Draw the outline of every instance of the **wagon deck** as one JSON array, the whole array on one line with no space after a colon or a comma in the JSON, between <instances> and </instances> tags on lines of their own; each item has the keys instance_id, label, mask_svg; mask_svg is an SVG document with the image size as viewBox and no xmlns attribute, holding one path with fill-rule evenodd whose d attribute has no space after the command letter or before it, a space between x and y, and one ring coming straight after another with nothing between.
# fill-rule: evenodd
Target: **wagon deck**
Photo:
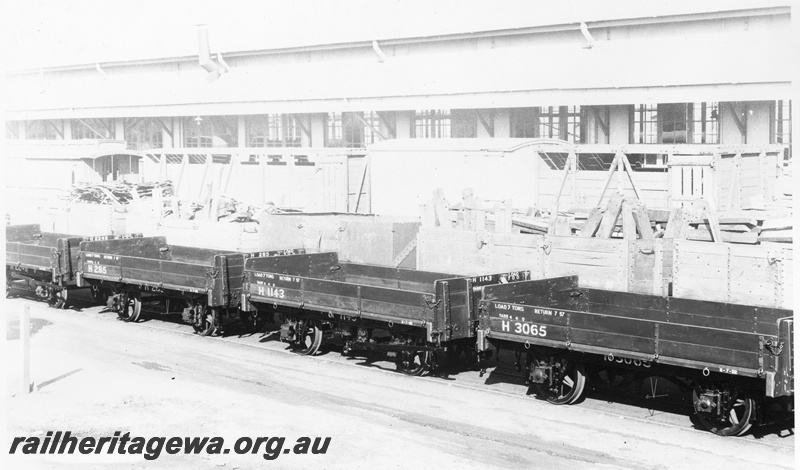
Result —
<instances>
[{"instance_id":1,"label":"wagon deck","mask_svg":"<svg viewBox=\"0 0 800 470\"><path fill-rule=\"evenodd\" d=\"M41 232L39 224L28 225L8 226L6 230L6 265L14 270L27 271L31 273L39 272L45 276L42 277L55 283L73 281L74 277L73 267L77 264L78 245L84 238L77 235L46 232Z\"/></svg>"},{"instance_id":2,"label":"wagon deck","mask_svg":"<svg viewBox=\"0 0 800 470\"><path fill-rule=\"evenodd\" d=\"M705 376L727 376L727 380L746 377L760 379L766 386L767 397L793 394L793 372L791 360L791 310L599 290L579 287L575 276L484 287L479 334L490 342L521 344L527 349L541 347L599 355L609 361L625 359L626 363L648 364L655 363L693 369Z\"/></svg>"},{"instance_id":3,"label":"wagon deck","mask_svg":"<svg viewBox=\"0 0 800 470\"><path fill-rule=\"evenodd\" d=\"M186 294L207 294L208 305L232 307L238 305L245 255L241 253L226 253L218 250L169 245L164 237L145 237L136 239L82 242L81 247L82 255L79 272L83 281L89 282L98 281L114 284L123 284L140 291L158 293L169 291Z\"/></svg>"},{"instance_id":4,"label":"wagon deck","mask_svg":"<svg viewBox=\"0 0 800 470\"><path fill-rule=\"evenodd\" d=\"M322 336L339 337L344 341L344 353L355 350L368 350L382 352L395 359L400 369L406 373L417 374L436 362L435 355L446 344L468 348L474 345L477 299L474 289L479 286L530 278L528 270L473 277L458 277L452 274L339 262L337 253L317 253L303 255L247 259L245 268L246 280L243 289L242 310L272 310L282 314L285 321L281 329L281 339L291 343L304 354L313 354L318 350Z\"/></svg>"},{"instance_id":5,"label":"wagon deck","mask_svg":"<svg viewBox=\"0 0 800 470\"><path fill-rule=\"evenodd\" d=\"M48 232L42 232L38 224L6 226L6 250L7 288L11 288L11 282L15 279L25 279L36 286L37 295L47 299L50 304L57 307L63 307L66 303L66 290L76 287L76 271L78 266L79 248L81 242L88 240L107 240L115 238L115 235L86 237L78 235Z\"/></svg>"},{"instance_id":6,"label":"wagon deck","mask_svg":"<svg viewBox=\"0 0 800 470\"><path fill-rule=\"evenodd\" d=\"M216 331L221 324L222 310L226 310L229 317L240 318L237 309L240 301L245 259L250 256L273 256L286 253L297 253L296 249L270 252L242 253L167 244L166 237L146 237L137 239L88 242L81 243L80 282L103 287L114 292L108 304L126 321L137 321L141 311L142 296L151 299L182 299L187 305L183 313L184 320L193 324L198 332L206 336Z\"/></svg>"},{"instance_id":7,"label":"wagon deck","mask_svg":"<svg viewBox=\"0 0 800 470\"><path fill-rule=\"evenodd\" d=\"M514 280L527 277L526 271L464 278L452 274L339 262L337 253L319 253L293 256L248 259L245 268L247 280L243 292L247 302L295 307L353 319L372 320L425 328L428 341L444 341L472 336L470 322L478 321L472 305L473 287L499 281L501 277Z\"/></svg>"}]
</instances>

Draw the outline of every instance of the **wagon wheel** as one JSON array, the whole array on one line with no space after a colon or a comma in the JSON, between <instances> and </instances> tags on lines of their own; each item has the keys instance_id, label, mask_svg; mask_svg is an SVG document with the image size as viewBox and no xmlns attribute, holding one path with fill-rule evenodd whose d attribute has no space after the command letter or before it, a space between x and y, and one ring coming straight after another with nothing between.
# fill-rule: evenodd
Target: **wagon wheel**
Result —
<instances>
[{"instance_id":1,"label":"wagon wheel","mask_svg":"<svg viewBox=\"0 0 800 470\"><path fill-rule=\"evenodd\" d=\"M295 352L304 355L313 355L319 350L322 340L323 333L317 322L311 320L307 320L298 324L297 339L292 345Z\"/></svg>"},{"instance_id":2,"label":"wagon wheel","mask_svg":"<svg viewBox=\"0 0 800 470\"><path fill-rule=\"evenodd\" d=\"M562 358L554 363L552 370L553 378L551 386L549 380L544 383L538 383L534 384L538 392L539 397L543 398L553 404L561 405L566 404L573 404L580 398L584 390L585 382L585 370L582 363ZM539 363L538 358L535 362Z\"/></svg>"},{"instance_id":3,"label":"wagon wheel","mask_svg":"<svg viewBox=\"0 0 800 470\"><path fill-rule=\"evenodd\" d=\"M194 309L194 318L193 327L195 332L201 336L210 336L217 330L217 309L208 307L208 306L201 302L195 302L193 307Z\"/></svg>"},{"instance_id":4,"label":"wagon wheel","mask_svg":"<svg viewBox=\"0 0 800 470\"><path fill-rule=\"evenodd\" d=\"M751 419L755 410L755 400L749 396L737 387L725 387L723 392L727 392L730 398L723 404L722 414L701 412L696 413L699 422L708 430L715 434L722 436L740 436L747 432L752 425ZM697 405L700 399L701 387L696 387L693 393L693 402L697 411ZM715 391L721 388L712 387Z\"/></svg>"},{"instance_id":5,"label":"wagon wheel","mask_svg":"<svg viewBox=\"0 0 800 470\"><path fill-rule=\"evenodd\" d=\"M120 319L126 322L137 322L141 313L141 297L139 293L129 292L125 291L119 295L118 303L116 307L117 314Z\"/></svg>"},{"instance_id":6,"label":"wagon wheel","mask_svg":"<svg viewBox=\"0 0 800 470\"><path fill-rule=\"evenodd\" d=\"M404 351L400 352L396 365L399 372L413 376L421 376L428 368L429 356L429 352L425 350L420 351Z\"/></svg>"},{"instance_id":7,"label":"wagon wheel","mask_svg":"<svg viewBox=\"0 0 800 470\"><path fill-rule=\"evenodd\" d=\"M48 288L48 292L47 301L50 306L54 308L60 309L65 307L66 305L68 295L66 289Z\"/></svg>"}]
</instances>

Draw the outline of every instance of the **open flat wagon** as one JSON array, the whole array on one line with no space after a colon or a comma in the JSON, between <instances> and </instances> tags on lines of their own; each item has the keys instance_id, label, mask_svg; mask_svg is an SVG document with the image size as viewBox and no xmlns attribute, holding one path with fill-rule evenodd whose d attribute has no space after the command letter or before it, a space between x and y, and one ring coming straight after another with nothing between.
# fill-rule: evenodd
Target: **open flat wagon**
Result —
<instances>
[{"instance_id":1,"label":"open flat wagon","mask_svg":"<svg viewBox=\"0 0 800 470\"><path fill-rule=\"evenodd\" d=\"M69 291L77 288L76 279L80 243L89 240L111 240L119 237L113 235L88 237L79 235L48 232L42 232L38 224L6 226L6 278L7 296L11 294L16 285L15 281L25 281L26 288L34 292L36 296L46 301L55 308L66 307ZM93 290L92 294L95 299L99 299L97 290Z\"/></svg>"},{"instance_id":2,"label":"open flat wagon","mask_svg":"<svg viewBox=\"0 0 800 470\"><path fill-rule=\"evenodd\" d=\"M145 237L136 239L122 240L92 241L82 243L79 273L79 282L110 292L109 305L123 321L134 322L140 318L143 301L165 301L168 312L170 300L184 304L182 319L193 326L196 332L204 336L214 334L226 321L240 319L254 326L260 322L254 315L242 315L238 307L241 295L244 261L248 256L269 256L298 252L294 250L251 253L232 253L219 250L172 245L168 244L165 237Z\"/></svg>"},{"instance_id":3,"label":"open flat wagon","mask_svg":"<svg viewBox=\"0 0 800 470\"><path fill-rule=\"evenodd\" d=\"M477 298L474 290L481 286L531 278L527 270L472 277L460 277L450 274L340 262L337 253L330 252L266 258L251 258L246 260L242 307L246 311L280 312L284 320L281 330L281 339L292 344L298 352L311 355L317 352L324 336L341 339L344 353L361 350L383 353L395 362L402 372L417 376L436 363L437 354L444 351L474 350Z\"/></svg>"},{"instance_id":4,"label":"open flat wagon","mask_svg":"<svg viewBox=\"0 0 800 470\"><path fill-rule=\"evenodd\" d=\"M793 314L791 310L600 290L578 287L576 276L571 276L482 287L478 333L478 349L483 352L491 346L527 353L527 379L538 390L538 395L555 404L573 404L583 395L587 371L627 369L643 377L667 376L692 389L695 413L704 427L718 435L742 435L756 421L762 421L765 401L791 408L793 393Z\"/></svg>"}]
</instances>

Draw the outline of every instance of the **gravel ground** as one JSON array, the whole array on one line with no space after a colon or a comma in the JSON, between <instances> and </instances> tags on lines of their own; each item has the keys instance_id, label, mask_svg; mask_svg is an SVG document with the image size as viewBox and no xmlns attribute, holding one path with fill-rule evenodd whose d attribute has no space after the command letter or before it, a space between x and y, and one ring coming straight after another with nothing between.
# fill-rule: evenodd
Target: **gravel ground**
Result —
<instances>
[{"instance_id":1,"label":"gravel ground","mask_svg":"<svg viewBox=\"0 0 800 470\"><path fill-rule=\"evenodd\" d=\"M240 437L286 437L285 450L300 437L332 437L326 455L279 454L275 460L264 459L264 447L256 454L184 455L163 453L151 462L138 455L102 454L80 455L10 455L8 468L252 468L268 466L282 468L685 468L701 464L710 468L794 468L794 437L785 425L759 429L741 438L721 438L694 428L680 399L660 404L640 401L636 394L613 401L600 389L576 406L558 408L525 395L525 390L506 361L484 378L475 371L452 369L443 377L409 377L396 373L391 363L343 357L334 351L313 358L293 355L269 332L249 335L230 330L225 338L201 338L191 333L191 327L161 320L148 320L135 325L117 321L113 314L77 301L77 308L61 312L25 299L8 299L4 305L8 340L5 344L8 389L6 450L14 436L45 436L47 431L71 431L75 436L112 436L115 431L141 437L170 436L224 437L227 449ZM38 390L28 396L10 396L18 390L19 347L17 314L25 302L32 304L32 377Z\"/></svg>"}]
</instances>

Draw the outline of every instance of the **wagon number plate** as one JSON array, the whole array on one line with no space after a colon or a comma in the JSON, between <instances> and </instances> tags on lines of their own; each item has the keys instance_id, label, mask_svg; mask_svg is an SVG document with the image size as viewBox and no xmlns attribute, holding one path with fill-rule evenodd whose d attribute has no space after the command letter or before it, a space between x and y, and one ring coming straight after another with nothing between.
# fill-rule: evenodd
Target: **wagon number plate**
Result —
<instances>
[{"instance_id":1,"label":"wagon number plate","mask_svg":"<svg viewBox=\"0 0 800 470\"><path fill-rule=\"evenodd\" d=\"M87 265L89 273L102 274L107 274L107 266L96 264L89 264Z\"/></svg>"},{"instance_id":2,"label":"wagon number plate","mask_svg":"<svg viewBox=\"0 0 800 470\"><path fill-rule=\"evenodd\" d=\"M547 333L547 325L539 325L531 323L505 320L501 320L501 332L511 332L522 335L538 337L546 337Z\"/></svg>"}]
</instances>

